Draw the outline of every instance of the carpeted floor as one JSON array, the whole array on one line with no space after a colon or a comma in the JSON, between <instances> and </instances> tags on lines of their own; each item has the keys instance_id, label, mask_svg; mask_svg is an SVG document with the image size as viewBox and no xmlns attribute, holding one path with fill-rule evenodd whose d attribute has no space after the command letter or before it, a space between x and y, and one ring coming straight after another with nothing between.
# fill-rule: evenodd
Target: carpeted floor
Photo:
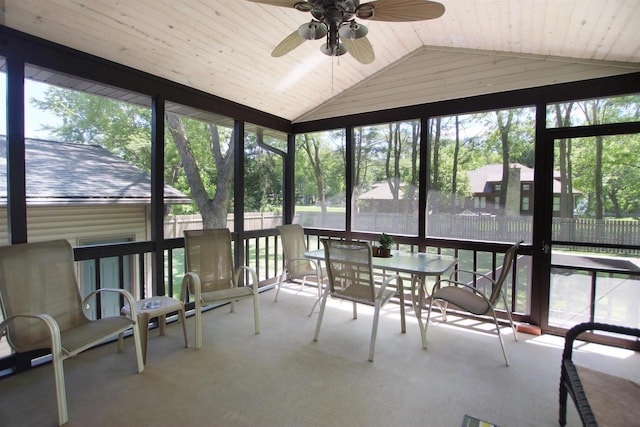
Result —
<instances>
[{"instance_id":1,"label":"carpeted floor","mask_svg":"<svg viewBox=\"0 0 640 427\"><path fill-rule=\"evenodd\" d=\"M318 313L307 316L316 294L314 290L283 289L277 303L273 302L273 290L261 294L261 334L254 335L251 301L240 302L232 315L225 306L205 313L204 347L197 351L184 348L181 326L175 322L167 327L167 336L159 337L157 329L150 332L147 366L143 374L136 374L132 338L126 339L124 353L115 353L115 343L95 348L65 362L70 426L227 426L231 427L342 426L461 426L465 414L503 427L557 426L559 366L563 342L562 338L519 334L520 342L515 342L507 327L502 332L512 365L506 368L497 339L489 324L450 317L445 325L438 315L428 329L429 349L421 349L419 329L412 310L407 309L407 334L400 334L399 307L391 303L382 309L374 363L367 362L373 310L361 305L358 320L351 319L351 304L329 300L318 342L311 341ZM0 380L0 426L54 426L57 421L52 365L47 365ZM640 380L639 355L625 350L604 351L602 346L588 345L575 351L583 363ZM570 404L568 426L580 425L575 411ZM194 342L194 318L187 319L190 344Z\"/></svg>"}]
</instances>

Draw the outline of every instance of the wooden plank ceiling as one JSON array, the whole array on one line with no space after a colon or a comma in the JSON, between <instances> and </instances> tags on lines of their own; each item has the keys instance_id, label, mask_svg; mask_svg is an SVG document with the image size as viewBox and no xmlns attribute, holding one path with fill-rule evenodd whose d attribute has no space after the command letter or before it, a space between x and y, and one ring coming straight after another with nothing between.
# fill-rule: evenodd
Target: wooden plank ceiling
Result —
<instances>
[{"instance_id":1,"label":"wooden plank ceiling","mask_svg":"<svg viewBox=\"0 0 640 427\"><path fill-rule=\"evenodd\" d=\"M369 27L369 37L377 59L370 65L360 64L348 55L337 58L328 57L319 52L320 41L308 41L284 57L272 58L270 51L297 27L310 19L310 15L296 10L238 0L4 0L3 25L172 80L254 108L297 122L534 86L640 71L640 0L440 0L447 7L444 16L435 20L412 23L363 22Z\"/></svg>"}]
</instances>

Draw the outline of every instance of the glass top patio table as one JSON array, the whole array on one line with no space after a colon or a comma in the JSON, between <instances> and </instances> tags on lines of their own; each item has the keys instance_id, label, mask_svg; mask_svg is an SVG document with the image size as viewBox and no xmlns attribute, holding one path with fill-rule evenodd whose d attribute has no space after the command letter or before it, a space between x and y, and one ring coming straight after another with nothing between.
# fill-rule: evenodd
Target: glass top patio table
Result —
<instances>
[{"instance_id":1,"label":"glass top patio table","mask_svg":"<svg viewBox=\"0 0 640 427\"><path fill-rule=\"evenodd\" d=\"M413 253L394 250L391 253L391 257L372 257L372 268L408 274L411 275L411 289L412 303L422 331L423 327L420 312L420 301L417 301L416 294L417 286L419 282L422 291L420 295L429 295L425 288L424 290L426 276L439 276L443 274L451 268L457 263L457 258L450 256L418 252ZM400 289L397 290L400 301L401 314L402 332L406 332L404 291L402 281L400 283ZM323 249L305 252L304 257L316 260L324 260L325 256Z\"/></svg>"}]
</instances>

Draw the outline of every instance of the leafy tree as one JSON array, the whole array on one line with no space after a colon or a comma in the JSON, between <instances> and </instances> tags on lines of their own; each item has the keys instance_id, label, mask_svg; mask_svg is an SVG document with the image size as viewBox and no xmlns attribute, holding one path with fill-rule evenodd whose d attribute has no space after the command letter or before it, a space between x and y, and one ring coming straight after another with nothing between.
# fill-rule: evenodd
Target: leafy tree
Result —
<instances>
[{"instance_id":1,"label":"leafy tree","mask_svg":"<svg viewBox=\"0 0 640 427\"><path fill-rule=\"evenodd\" d=\"M560 197L560 214L562 217L569 218L573 217L574 204L573 195L572 156L572 143L571 139L563 138L558 141L558 151L557 162L559 167L561 192ZM556 125L560 127L565 127L569 125L571 121L571 114L573 102L566 104L555 104L554 108Z\"/></svg>"},{"instance_id":2,"label":"leafy tree","mask_svg":"<svg viewBox=\"0 0 640 427\"><path fill-rule=\"evenodd\" d=\"M628 152L626 150L631 147L637 147L638 136L626 137L622 138L628 143L624 146L620 146L614 142L621 139L597 136L592 139L594 146L589 150L576 157L577 161L586 163L584 167L588 176L593 169L593 178L587 182L581 181L585 184L584 191L588 194L590 211L596 219L602 219L607 209L611 209L616 217L621 217L627 208L623 208L624 201L629 193L633 193L633 187L630 183L635 182L637 188L638 177L637 168L637 150ZM597 99L576 102L577 109L582 113L585 125L593 125L637 120L640 116L639 110L640 96L636 95Z\"/></svg>"},{"instance_id":3,"label":"leafy tree","mask_svg":"<svg viewBox=\"0 0 640 427\"><path fill-rule=\"evenodd\" d=\"M146 172L150 172L151 111L147 108L98 96L52 86L45 92L43 100L30 99L38 108L55 113L61 118L62 124L56 127L44 126L55 138L60 141L100 145ZM222 142L218 126L168 113L166 117L170 134L175 144L165 143L165 182L192 196L203 217L205 227L226 226L227 211L230 204L230 195L233 173L233 153L232 134L225 132L226 139ZM214 195L209 197L209 191Z\"/></svg>"},{"instance_id":4,"label":"leafy tree","mask_svg":"<svg viewBox=\"0 0 640 427\"><path fill-rule=\"evenodd\" d=\"M433 190L440 190L440 179L439 181L440 171L439 167L440 165L440 146L441 138L442 120L441 116L429 121L429 133L431 145L431 149L433 153L433 161L430 166L431 174L431 182L427 189L428 191Z\"/></svg>"},{"instance_id":5,"label":"leafy tree","mask_svg":"<svg viewBox=\"0 0 640 427\"><path fill-rule=\"evenodd\" d=\"M501 209L505 209L506 205L508 191L510 171L510 134L514 118L514 110L509 110L503 111L495 111L496 116L502 154L502 182L499 194L499 205Z\"/></svg>"},{"instance_id":6,"label":"leafy tree","mask_svg":"<svg viewBox=\"0 0 640 427\"><path fill-rule=\"evenodd\" d=\"M326 200L323 179L321 159L320 154L321 142L317 134L304 134L299 138L297 146L302 149L307 156L308 162L312 169L315 182L317 188L318 202L320 205L321 211L323 214L327 214Z\"/></svg>"},{"instance_id":7,"label":"leafy tree","mask_svg":"<svg viewBox=\"0 0 640 427\"><path fill-rule=\"evenodd\" d=\"M281 210L283 201L282 191L283 173L282 157L269 151L257 142L271 146L277 145L278 141L274 141L264 136L259 128L257 132L246 132L245 137L245 148L244 152L245 166L245 209L252 211L263 211L267 209ZM282 151L284 147L275 147ZM265 137L270 141L264 141Z\"/></svg>"},{"instance_id":8,"label":"leafy tree","mask_svg":"<svg viewBox=\"0 0 640 427\"><path fill-rule=\"evenodd\" d=\"M42 126L42 130L48 131L55 140L67 142L87 144L98 144L145 171L150 172L151 111L147 108L85 93L50 86L44 93L44 98L40 100L33 98L29 101L41 110L52 112L60 117L62 124L56 127L48 125Z\"/></svg>"}]
</instances>

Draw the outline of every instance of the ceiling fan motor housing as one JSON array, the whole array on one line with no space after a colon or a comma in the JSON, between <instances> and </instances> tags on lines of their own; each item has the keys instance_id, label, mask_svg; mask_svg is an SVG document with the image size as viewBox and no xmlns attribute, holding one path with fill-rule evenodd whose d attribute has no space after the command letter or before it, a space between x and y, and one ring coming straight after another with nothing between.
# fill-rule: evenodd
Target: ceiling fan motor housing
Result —
<instances>
[{"instance_id":1,"label":"ceiling fan motor housing","mask_svg":"<svg viewBox=\"0 0 640 427\"><path fill-rule=\"evenodd\" d=\"M298 29L281 41L273 50L272 56L279 57L298 47L304 40L315 40L326 37L326 42L321 46L321 50L325 55L338 56L348 52L359 62L363 64L370 64L375 58L371 42L367 39L368 30L366 26L359 23L354 19L394 22L408 22L434 19L444 15L445 9L443 4L430 0L380 0L366 1L361 5L359 0L247 0L257 3L269 4L282 7L290 7L305 13L310 13L313 17L312 21L301 25Z\"/></svg>"},{"instance_id":2,"label":"ceiling fan motor housing","mask_svg":"<svg viewBox=\"0 0 640 427\"><path fill-rule=\"evenodd\" d=\"M318 20L327 24L328 26L335 23L337 25L342 22L346 22L352 20L356 14L356 10L359 4L359 0L312 0L307 3L312 3L311 14Z\"/></svg>"}]
</instances>

